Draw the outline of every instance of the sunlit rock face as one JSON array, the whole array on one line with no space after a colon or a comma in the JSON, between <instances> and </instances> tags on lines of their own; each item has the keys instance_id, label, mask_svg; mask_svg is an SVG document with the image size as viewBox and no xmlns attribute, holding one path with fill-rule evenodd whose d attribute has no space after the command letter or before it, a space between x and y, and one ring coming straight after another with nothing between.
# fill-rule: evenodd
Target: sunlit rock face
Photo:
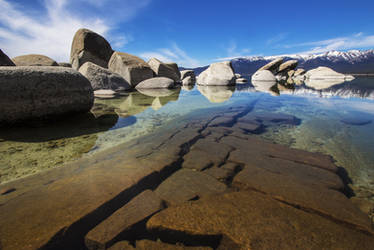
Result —
<instances>
[{"instance_id":1,"label":"sunlit rock face","mask_svg":"<svg viewBox=\"0 0 374 250\"><path fill-rule=\"evenodd\" d=\"M30 54L28 55L24 55L13 58L12 59L16 66L59 66L56 61L46 56L37 54Z\"/></svg>"},{"instance_id":2,"label":"sunlit rock face","mask_svg":"<svg viewBox=\"0 0 374 250\"><path fill-rule=\"evenodd\" d=\"M197 88L203 96L204 95L210 102L215 103L221 103L226 101L230 99L234 91L234 87L226 86L202 86L198 85Z\"/></svg>"},{"instance_id":3,"label":"sunlit rock face","mask_svg":"<svg viewBox=\"0 0 374 250\"><path fill-rule=\"evenodd\" d=\"M259 70L253 75L252 76L252 81L267 81L272 82L276 81L276 78L272 72L268 70Z\"/></svg>"},{"instance_id":4,"label":"sunlit rock face","mask_svg":"<svg viewBox=\"0 0 374 250\"><path fill-rule=\"evenodd\" d=\"M349 75L342 74L335 71L330 68L326 67L320 67L310 70L305 74L307 79L312 79L310 80L319 79L317 80L324 79L340 79L344 81L345 80L353 80L354 78L353 76Z\"/></svg>"},{"instance_id":5,"label":"sunlit rock face","mask_svg":"<svg viewBox=\"0 0 374 250\"><path fill-rule=\"evenodd\" d=\"M217 86L224 86L235 85L235 79L236 79L234 71L232 67L231 62L227 61L228 62L220 62L211 64L208 69L207 69L199 75L198 79L197 81L198 85Z\"/></svg>"}]
</instances>

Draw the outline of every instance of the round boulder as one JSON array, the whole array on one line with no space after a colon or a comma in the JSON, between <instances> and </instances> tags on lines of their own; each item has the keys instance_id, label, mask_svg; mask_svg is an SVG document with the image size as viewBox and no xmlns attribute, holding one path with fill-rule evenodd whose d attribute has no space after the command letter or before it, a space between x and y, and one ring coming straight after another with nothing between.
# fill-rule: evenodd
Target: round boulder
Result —
<instances>
[{"instance_id":1,"label":"round boulder","mask_svg":"<svg viewBox=\"0 0 374 250\"><path fill-rule=\"evenodd\" d=\"M87 62L79 68L79 72L87 78L91 83L93 90L97 90L102 89L117 91L127 90L131 88L130 84L122 77L118 74L114 73L109 70L90 62Z\"/></svg>"},{"instance_id":2,"label":"round boulder","mask_svg":"<svg viewBox=\"0 0 374 250\"><path fill-rule=\"evenodd\" d=\"M149 65L145 61L138 57L133 55L121 52L114 52L109 61L108 66L109 70L120 75L133 87L134 87L139 83L145 80L153 77L153 71Z\"/></svg>"},{"instance_id":3,"label":"round boulder","mask_svg":"<svg viewBox=\"0 0 374 250\"><path fill-rule=\"evenodd\" d=\"M173 88L174 86L174 80L164 77L156 77L154 78L148 79L141 82L136 86L136 89L152 89L169 88Z\"/></svg>"},{"instance_id":4,"label":"round boulder","mask_svg":"<svg viewBox=\"0 0 374 250\"><path fill-rule=\"evenodd\" d=\"M50 58L46 56L37 54L30 54L28 55L24 55L13 58L12 60L15 64L17 66L59 66L57 62Z\"/></svg>"},{"instance_id":5,"label":"round boulder","mask_svg":"<svg viewBox=\"0 0 374 250\"><path fill-rule=\"evenodd\" d=\"M70 61L72 68L77 70L86 62L92 62L102 67L106 68L108 67L108 63L113 53L111 46L105 38L98 34L90 30L86 29L79 29L74 36L71 48Z\"/></svg>"},{"instance_id":6,"label":"round boulder","mask_svg":"<svg viewBox=\"0 0 374 250\"><path fill-rule=\"evenodd\" d=\"M197 80L198 85L220 86L226 86L235 85L235 81L236 79L235 74L230 61L225 61L227 62L220 62L211 64L206 70L199 74L198 81Z\"/></svg>"},{"instance_id":7,"label":"round boulder","mask_svg":"<svg viewBox=\"0 0 374 250\"><path fill-rule=\"evenodd\" d=\"M252 81L268 81L275 82L276 80L276 79L272 72L268 70L262 70L255 72L252 76Z\"/></svg>"},{"instance_id":8,"label":"round boulder","mask_svg":"<svg viewBox=\"0 0 374 250\"><path fill-rule=\"evenodd\" d=\"M94 100L93 91L90 83L85 77L75 70L63 67L24 67L0 67L0 124L10 124L31 119L36 119L54 117L74 113L87 112L91 109Z\"/></svg>"},{"instance_id":9,"label":"round boulder","mask_svg":"<svg viewBox=\"0 0 374 250\"><path fill-rule=\"evenodd\" d=\"M15 66L14 62L0 49L0 66Z\"/></svg>"}]
</instances>

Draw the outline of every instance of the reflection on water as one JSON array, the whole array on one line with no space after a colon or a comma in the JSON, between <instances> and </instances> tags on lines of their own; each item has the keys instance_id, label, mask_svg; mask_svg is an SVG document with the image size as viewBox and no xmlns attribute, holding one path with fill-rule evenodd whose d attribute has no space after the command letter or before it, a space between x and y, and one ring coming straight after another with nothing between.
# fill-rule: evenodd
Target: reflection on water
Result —
<instances>
[{"instance_id":1,"label":"reflection on water","mask_svg":"<svg viewBox=\"0 0 374 250\"><path fill-rule=\"evenodd\" d=\"M135 91L113 99L96 99L91 115L74 118L45 127L2 129L0 133L0 182L4 182L63 164L86 155L90 155L140 137L152 134L165 124L172 121L181 121L187 114L191 116L198 111L207 108L217 110L221 108L247 106L250 99L257 99L254 112L260 113L273 112L293 115L303 120L299 126L291 126L285 123L265 127L260 137L293 147L332 155L339 165L345 167L354 183L354 187L358 193L366 191L374 191L374 112L374 79L366 78L358 78L351 82L308 82L293 89L286 84L278 84L274 82L256 82L235 87L220 87L200 86L194 87L184 86L180 89L170 90L149 90Z\"/></svg>"}]
</instances>

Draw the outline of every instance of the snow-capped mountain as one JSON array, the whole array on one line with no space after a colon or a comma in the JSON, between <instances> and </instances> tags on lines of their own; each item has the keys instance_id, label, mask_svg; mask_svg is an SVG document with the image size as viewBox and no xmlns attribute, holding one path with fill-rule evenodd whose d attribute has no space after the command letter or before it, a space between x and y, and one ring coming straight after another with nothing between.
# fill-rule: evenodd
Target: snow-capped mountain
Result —
<instances>
[{"instance_id":1,"label":"snow-capped mountain","mask_svg":"<svg viewBox=\"0 0 374 250\"><path fill-rule=\"evenodd\" d=\"M340 73L353 74L374 74L374 50L361 51L357 50L352 50L347 52L335 51L331 51L320 54L304 54L286 55L272 56L258 57L260 56L252 57L246 57L236 58L231 61L236 72L246 76L251 75L258 69L269 62L277 58L282 57L286 60L291 60L295 59L299 61L299 68L303 68L307 70L322 66L329 67Z\"/></svg>"}]
</instances>

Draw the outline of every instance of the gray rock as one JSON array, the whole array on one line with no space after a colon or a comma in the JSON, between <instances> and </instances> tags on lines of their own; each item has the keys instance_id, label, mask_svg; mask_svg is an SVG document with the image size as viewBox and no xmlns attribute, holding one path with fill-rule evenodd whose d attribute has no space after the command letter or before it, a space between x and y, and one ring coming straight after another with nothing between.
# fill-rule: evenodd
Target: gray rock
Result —
<instances>
[{"instance_id":1,"label":"gray rock","mask_svg":"<svg viewBox=\"0 0 374 250\"><path fill-rule=\"evenodd\" d=\"M279 66L278 72L286 72L292 70L293 70L297 67L298 63L298 61L296 60L291 60L287 61L283 63Z\"/></svg>"},{"instance_id":2,"label":"gray rock","mask_svg":"<svg viewBox=\"0 0 374 250\"><path fill-rule=\"evenodd\" d=\"M73 66L69 63L63 62L61 62L57 64L59 65L59 66L71 68Z\"/></svg>"},{"instance_id":3,"label":"gray rock","mask_svg":"<svg viewBox=\"0 0 374 250\"><path fill-rule=\"evenodd\" d=\"M248 82L249 81L245 78L237 78L236 81L237 84L243 84Z\"/></svg>"},{"instance_id":4,"label":"gray rock","mask_svg":"<svg viewBox=\"0 0 374 250\"><path fill-rule=\"evenodd\" d=\"M235 73L235 76L237 79L242 78L241 74L237 73Z\"/></svg>"},{"instance_id":5,"label":"gray rock","mask_svg":"<svg viewBox=\"0 0 374 250\"><path fill-rule=\"evenodd\" d=\"M113 51L110 45L106 39L94 32L90 30L86 29L79 29L74 36L72 44L70 57L70 61L72 68L77 70L86 62L92 62L107 69L110 58L113 52Z\"/></svg>"},{"instance_id":6,"label":"gray rock","mask_svg":"<svg viewBox=\"0 0 374 250\"><path fill-rule=\"evenodd\" d=\"M116 97L116 96L118 93L112 90L108 89L98 89L100 90L95 90L94 92L94 96L99 98L106 99L110 99Z\"/></svg>"},{"instance_id":7,"label":"gray rock","mask_svg":"<svg viewBox=\"0 0 374 250\"><path fill-rule=\"evenodd\" d=\"M80 112L88 112L93 105L94 97L92 88L90 83L85 77L75 70L63 67L41 67L0 67L0 123L8 124L29 119L40 118L45 118Z\"/></svg>"},{"instance_id":8,"label":"gray rock","mask_svg":"<svg viewBox=\"0 0 374 250\"><path fill-rule=\"evenodd\" d=\"M227 62L220 62L211 64L208 69L207 69L200 74L198 78L197 82L199 85L220 86L221 86L235 85L235 74L230 61L225 61Z\"/></svg>"},{"instance_id":9,"label":"gray rock","mask_svg":"<svg viewBox=\"0 0 374 250\"><path fill-rule=\"evenodd\" d=\"M171 79L166 77L157 77L149 79L148 79L141 82L136 86L136 89L151 89L168 88L173 88L174 86L174 80Z\"/></svg>"},{"instance_id":10,"label":"gray rock","mask_svg":"<svg viewBox=\"0 0 374 250\"><path fill-rule=\"evenodd\" d=\"M108 67L111 71L119 74L133 87L137 86L137 84L145 80L153 77L153 71L149 65L145 61L138 57L126 53L120 52L114 52L108 63Z\"/></svg>"},{"instance_id":11,"label":"gray rock","mask_svg":"<svg viewBox=\"0 0 374 250\"><path fill-rule=\"evenodd\" d=\"M346 118L341 119L341 123L342 122L348 125L359 126L368 125L366 124L371 124L372 122L372 120L365 118L350 117L346 117Z\"/></svg>"},{"instance_id":12,"label":"gray rock","mask_svg":"<svg viewBox=\"0 0 374 250\"><path fill-rule=\"evenodd\" d=\"M182 80L182 84L183 86L190 85L194 85L196 80L192 77L190 76L188 76Z\"/></svg>"},{"instance_id":13,"label":"gray rock","mask_svg":"<svg viewBox=\"0 0 374 250\"><path fill-rule=\"evenodd\" d=\"M127 90L131 88L130 84L122 77L118 74L114 73L109 70L99 66L91 62L87 62L80 67L79 72L87 78L91 83L93 90L105 89L117 91Z\"/></svg>"},{"instance_id":14,"label":"gray rock","mask_svg":"<svg viewBox=\"0 0 374 250\"><path fill-rule=\"evenodd\" d=\"M181 75L179 70L177 64L173 63L164 63L159 60L155 58L151 58L148 62L149 65L154 72L156 76L161 77L166 77L172 79L176 82L179 82L181 79Z\"/></svg>"},{"instance_id":15,"label":"gray rock","mask_svg":"<svg viewBox=\"0 0 374 250\"><path fill-rule=\"evenodd\" d=\"M276 81L276 79L272 72L268 70L260 70L256 72L252 76L252 81L272 81L270 82Z\"/></svg>"},{"instance_id":16,"label":"gray rock","mask_svg":"<svg viewBox=\"0 0 374 250\"><path fill-rule=\"evenodd\" d=\"M48 57L43 55L34 54L30 54L28 55L24 55L13 58L12 59L16 66L59 66L56 61Z\"/></svg>"},{"instance_id":17,"label":"gray rock","mask_svg":"<svg viewBox=\"0 0 374 250\"><path fill-rule=\"evenodd\" d=\"M14 62L0 49L0 66L15 66Z\"/></svg>"},{"instance_id":18,"label":"gray rock","mask_svg":"<svg viewBox=\"0 0 374 250\"><path fill-rule=\"evenodd\" d=\"M180 71L181 76L181 80L182 80L188 77L189 76L194 79L196 78L195 75L194 71L192 70L184 70Z\"/></svg>"},{"instance_id":19,"label":"gray rock","mask_svg":"<svg viewBox=\"0 0 374 250\"><path fill-rule=\"evenodd\" d=\"M285 58L278 58L274 60L260 68L258 71L263 70L268 70L274 72L272 73L276 73L276 72L281 64L283 63L284 59Z\"/></svg>"}]
</instances>

